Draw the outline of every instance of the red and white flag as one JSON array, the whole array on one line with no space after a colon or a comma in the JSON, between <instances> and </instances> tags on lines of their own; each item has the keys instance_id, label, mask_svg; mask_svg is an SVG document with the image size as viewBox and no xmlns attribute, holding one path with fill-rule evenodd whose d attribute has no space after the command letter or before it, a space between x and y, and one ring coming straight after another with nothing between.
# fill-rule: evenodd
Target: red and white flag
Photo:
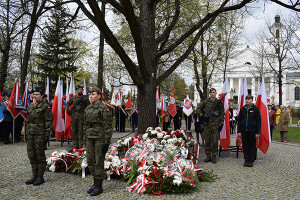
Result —
<instances>
[{"instance_id":1,"label":"red and white flag","mask_svg":"<svg viewBox=\"0 0 300 200\"><path fill-rule=\"evenodd\" d=\"M191 115L193 111L192 104L191 99L190 101L188 94L185 100L184 98L184 102L183 111L187 116L190 116Z\"/></svg>"},{"instance_id":2,"label":"red and white flag","mask_svg":"<svg viewBox=\"0 0 300 200\"><path fill-rule=\"evenodd\" d=\"M65 112L65 134L64 132L66 139L67 140L73 137L72 133L71 122L71 116L68 115L66 111ZM75 86L73 78L71 76L70 85L69 87L68 84L68 80L67 78L67 82L66 99L66 103L70 100L73 95L75 95ZM69 108L69 110L71 110L73 106L74 105L70 105Z\"/></svg>"},{"instance_id":3,"label":"red and white flag","mask_svg":"<svg viewBox=\"0 0 300 200\"><path fill-rule=\"evenodd\" d=\"M159 86L157 86L156 91L156 112L157 114L157 109L161 109L161 106L159 94Z\"/></svg>"},{"instance_id":4,"label":"red and white flag","mask_svg":"<svg viewBox=\"0 0 300 200\"><path fill-rule=\"evenodd\" d=\"M161 98L161 118L165 117L164 116L167 112L167 107L164 99L164 95L162 93Z\"/></svg>"},{"instance_id":5,"label":"red and white flag","mask_svg":"<svg viewBox=\"0 0 300 200\"><path fill-rule=\"evenodd\" d=\"M228 150L228 148L230 144L230 131L229 114L228 97L228 80L227 75L225 81L225 82L222 89L220 96L220 100L224 95L227 95L223 98L222 102L224 107L225 116L224 120L223 127L220 133L220 145L223 149Z\"/></svg>"},{"instance_id":6,"label":"red and white flag","mask_svg":"<svg viewBox=\"0 0 300 200\"><path fill-rule=\"evenodd\" d=\"M169 106L168 111L173 118L175 116L177 112L175 99L173 87L172 90L170 98Z\"/></svg>"},{"instance_id":7,"label":"red and white flag","mask_svg":"<svg viewBox=\"0 0 300 200\"><path fill-rule=\"evenodd\" d=\"M244 78L244 81L241 77L240 82L240 86L239 103L239 113L241 109L246 103L246 96L248 95L248 91L247 86L246 75ZM242 138L240 138L239 139L238 134L236 130L236 146L240 146L242 143Z\"/></svg>"},{"instance_id":8,"label":"red and white flag","mask_svg":"<svg viewBox=\"0 0 300 200\"><path fill-rule=\"evenodd\" d=\"M103 88L102 89L102 102L106 103L105 102L105 96Z\"/></svg>"},{"instance_id":9,"label":"red and white flag","mask_svg":"<svg viewBox=\"0 0 300 200\"><path fill-rule=\"evenodd\" d=\"M56 89L53 103L52 108L53 118L54 116L53 125L53 130L55 131L56 135L56 139L57 141L60 140L63 135L65 128L64 120L62 116L63 112L63 94L61 82L60 78L59 78Z\"/></svg>"},{"instance_id":10,"label":"red and white flag","mask_svg":"<svg viewBox=\"0 0 300 200\"><path fill-rule=\"evenodd\" d=\"M122 93L120 88L119 91L118 96L116 104L117 107L122 106Z\"/></svg>"},{"instance_id":11,"label":"red and white flag","mask_svg":"<svg viewBox=\"0 0 300 200\"><path fill-rule=\"evenodd\" d=\"M259 88L258 95L256 103L256 107L259 109L261 116L261 132L260 134L258 147L265 155L267 151L268 150L270 141L271 141L270 136L270 131L268 111L266 93L264 79L264 77L262 77L262 82L260 87Z\"/></svg>"},{"instance_id":12,"label":"red and white flag","mask_svg":"<svg viewBox=\"0 0 300 200\"><path fill-rule=\"evenodd\" d=\"M19 90L18 83L19 85L19 80L17 79L16 78L15 82L9 101L6 103L8 111L10 112L14 119L16 119L19 114L20 114L23 109L21 108L16 108L15 106L16 100L20 98L19 96L21 95L15 93Z\"/></svg>"}]
</instances>

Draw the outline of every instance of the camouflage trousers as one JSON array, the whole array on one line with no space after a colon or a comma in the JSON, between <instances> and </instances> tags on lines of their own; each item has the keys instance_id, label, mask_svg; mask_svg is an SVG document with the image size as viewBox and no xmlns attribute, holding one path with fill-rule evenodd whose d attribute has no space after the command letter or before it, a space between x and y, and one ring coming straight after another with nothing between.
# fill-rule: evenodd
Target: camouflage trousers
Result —
<instances>
[{"instance_id":1,"label":"camouflage trousers","mask_svg":"<svg viewBox=\"0 0 300 200\"><path fill-rule=\"evenodd\" d=\"M84 136L83 127L83 117L81 118L71 118L71 125L73 137L73 143L76 148L78 147L81 148L83 147L84 140L85 140Z\"/></svg>"},{"instance_id":2,"label":"camouflage trousers","mask_svg":"<svg viewBox=\"0 0 300 200\"><path fill-rule=\"evenodd\" d=\"M216 156L218 153L218 142L220 138L219 125L211 124L207 124L204 130L205 149L205 153L208 155Z\"/></svg>"},{"instance_id":3,"label":"camouflage trousers","mask_svg":"<svg viewBox=\"0 0 300 200\"><path fill-rule=\"evenodd\" d=\"M88 167L92 175L95 179L102 179L102 181L105 177L104 162L105 158L105 154L103 154L102 149L104 142L102 138L88 138L87 141L86 149L87 155L87 159Z\"/></svg>"},{"instance_id":4,"label":"camouflage trousers","mask_svg":"<svg viewBox=\"0 0 300 200\"><path fill-rule=\"evenodd\" d=\"M46 168L46 164L45 147L45 143L44 136L30 135L28 135L27 138L27 150L28 158L29 158L32 169L32 172L33 176L43 176Z\"/></svg>"}]
</instances>

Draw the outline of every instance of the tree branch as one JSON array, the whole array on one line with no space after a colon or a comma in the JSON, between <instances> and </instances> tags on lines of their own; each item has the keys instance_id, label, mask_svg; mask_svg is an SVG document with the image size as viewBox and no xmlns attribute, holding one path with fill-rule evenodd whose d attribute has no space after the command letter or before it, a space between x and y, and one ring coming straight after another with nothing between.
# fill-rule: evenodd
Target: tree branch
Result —
<instances>
[{"instance_id":1,"label":"tree branch","mask_svg":"<svg viewBox=\"0 0 300 200\"><path fill-rule=\"evenodd\" d=\"M205 17L193 26L186 32L176 41L167 48L163 50L157 52L157 56L158 58L165 54L166 54L172 51L179 45L187 38L191 35L198 29L200 28L203 29L202 25L209 21L211 18L215 18L216 17L221 13L233 10L236 10L241 8L245 6L246 4L251 2L251 0L244 0L240 3L232 6L225 7L225 5L230 1L228 0L227 0L222 3L222 4L217 10L212 13L208 13Z\"/></svg>"},{"instance_id":2,"label":"tree branch","mask_svg":"<svg viewBox=\"0 0 300 200\"><path fill-rule=\"evenodd\" d=\"M113 0L106 0L106 2L110 3L113 7L125 16L126 16L126 13L124 9L121 4L120 5L117 1Z\"/></svg>"},{"instance_id":3,"label":"tree branch","mask_svg":"<svg viewBox=\"0 0 300 200\"><path fill-rule=\"evenodd\" d=\"M142 85L142 79L139 78L139 69L126 53L125 51L119 43L117 39L112 32L105 21L104 17L100 9L96 0L87 0L88 3L93 13L92 15L83 4L80 0L75 0L76 2L87 16L87 17L93 21L93 22L104 35L107 43L111 46L118 55L124 64L126 68L132 79L136 85Z\"/></svg>"},{"instance_id":4,"label":"tree branch","mask_svg":"<svg viewBox=\"0 0 300 200\"><path fill-rule=\"evenodd\" d=\"M270 1L280 5L284 7L295 11L300 12L300 5L299 0L296 0L298 1L294 3L291 1L290 0L291 4L292 5L281 2L283 1L275 0L270 0Z\"/></svg>"},{"instance_id":5,"label":"tree branch","mask_svg":"<svg viewBox=\"0 0 300 200\"><path fill-rule=\"evenodd\" d=\"M163 42L160 48L162 49L165 44L167 41L169 37L170 33L175 26L179 18L180 10L180 0L176 0L175 3L175 15L174 15L171 23L170 24L160 36L158 36L156 40L157 44L157 46L160 42L164 41Z\"/></svg>"},{"instance_id":6,"label":"tree branch","mask_svg":"<svg viewBox=\"0 0 300 200\"><path fill-rule=\"evenodd\" d=\"M212 18L198 31L198 32L192 41L192 42L189 46L187 50L180 56L172 66L159 77L158 77L157 81L158 85L160 83L170 75L179 65L180 64L184 61L193 49L196 44L198 41L200 37L207 28L213 23L217 16L216 16Z\"/></svg>"}]
</instances>

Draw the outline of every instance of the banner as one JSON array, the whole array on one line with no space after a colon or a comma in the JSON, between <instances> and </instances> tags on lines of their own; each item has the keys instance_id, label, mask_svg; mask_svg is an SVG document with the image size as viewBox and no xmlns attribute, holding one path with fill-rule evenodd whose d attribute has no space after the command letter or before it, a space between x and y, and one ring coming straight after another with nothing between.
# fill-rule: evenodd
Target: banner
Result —
<instances>
[{"instance_id":1,"label":"banner","mask_svg":"<svg viewBox=\"0 0 300 200\"><path fill-rule=\"evenodd\" d=\"M116 106L115 97L114 88L112 88L111 102L110 105L112 106Z\"/></svg>"},{"instance_id":2,"label":"banner","mask_svg":"<svg viewBox=\"0 0 300 200\"><path fill-rule=\"evenodd\" d=\"M188 94L185 100L184 98L184 104L183 111L187 116L187 117L191 115L193 111L192 104L191 99L190 101Z\"/></svg>"},{"instance_id":3,"label":"banner","mask_svg":"<svg viewBox=\"0 0 300 200\"><path fill-rule=\"evenodd\" d=\"M222 101L224 108L225 116L223 124L223 127L220 133L220 145L223 149L228 150L228 148L230 145L230 131L229 114L228 97L228 79L226 75L225 83L224 84L220 95L220 99L222 99L223 96L226 95L225 98L224 97Z\"/></svg>"},{"instance_id":4,"label":"banner","mask_svg":"<svg viewBox=\"0 0 300 200\"><path fill-rule=\"evenodd\" d=\"M172 90L170 98L169 106L168 111L173 118L175 116L177 112L175 99L173 87Z\"/></svg>"},{"instance_id":5,"label":"banner","mask_svg":"<svg viewBox=\"0 0 300 200\"><path fill-rule=\"evenodd\" d=\"M119 91L118 96L116 104L117 107L122 106L122 93L120 88Z\"/></svg>"},{"instance_id":6,"label":"banner","mask_svg":"<svg viewBox=\"0 0 300 200\"><path fill-rule=\"evenodd\" d=\"M164 95L162 93L161 98L161 118L165 117L164 116L167 112L167 107L164 99Z\"/></svg>"},{"instance_id":7,"label":"banner","mask_svg":"<svg viewBox=\"0 0 300 200\"><path fill-rule=\"evenodd\" d=\"M256 102L256 106L259 110L261 115L261 132L260 134L258 147L265 155L269 147L269 144L271 140L270 135L269 116L267 104L266 92L265 88L264 77L262 77L262 82L260 87L259 87L257 100Z\"/></svg>"},{"instance_id":8,"label":"banner","mask_svg":"<svg viewBox=\"0 0 300 200\"><path fill-rule=\"evenodd\" d=\"M23 109L19 108L16 108L15 106L16 98L16 91L18 91L17 86L18 86L18 82L19 82L17 78L15 81L15 82L9 101L6 103L8 111L9 111L14 119L16 119L19 114L20 114ZM20 97L18 93L17 95L19 96L18 99L20 99Z\"/></svg>"},{"instance_id":9,"label":"banner","mask_svg":"<svg viewBox=\"0 0 300 200\"><path fill-rule=\"evenodd\" d=\"M0 122L2 122L4 118L2 105L2 101L1 90L0 93Z\"/></svg>"},{"instance_id":10,"label":"banner","mask_svg":"<svg viewBox=\"0 0 300 200\"><path fill-rule=\"evenodd\" d=\"M63 110L63 94L61 81L59 76L59 78L56 89L53 103L52 108L53 118L54 116L53 125L53 130L55 131L56 135L56 139L57 141L60 140L63 135L65 128L64 119L62 118Z\"/></svg>"}]
</instances>

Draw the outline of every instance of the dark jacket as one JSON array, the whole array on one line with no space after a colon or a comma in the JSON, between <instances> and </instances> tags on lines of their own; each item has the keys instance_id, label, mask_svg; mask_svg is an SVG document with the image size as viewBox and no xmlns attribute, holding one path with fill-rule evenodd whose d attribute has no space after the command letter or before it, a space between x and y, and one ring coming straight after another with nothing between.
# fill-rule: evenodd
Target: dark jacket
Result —
<instances>
[{"instance_id":1,"label":"dark jacket","mask_svg":"<svg viewBox=\"0 0 300 200\"><path fill-rule=\"evenodd\" d=\"M259 109L254 105L252 104L248 109L246 105L245 106L241 108L238 118L238 133L249 131L250 132L254 132L259 135L260 135L261 129L261 117Z\"/></svg>"}]
</instances>

